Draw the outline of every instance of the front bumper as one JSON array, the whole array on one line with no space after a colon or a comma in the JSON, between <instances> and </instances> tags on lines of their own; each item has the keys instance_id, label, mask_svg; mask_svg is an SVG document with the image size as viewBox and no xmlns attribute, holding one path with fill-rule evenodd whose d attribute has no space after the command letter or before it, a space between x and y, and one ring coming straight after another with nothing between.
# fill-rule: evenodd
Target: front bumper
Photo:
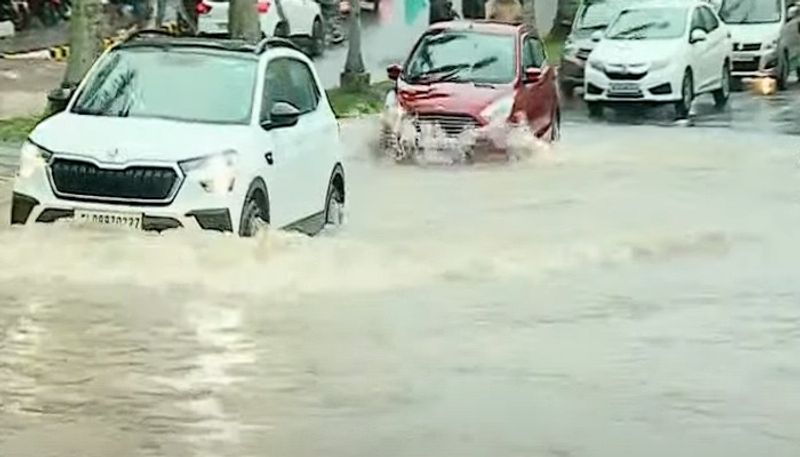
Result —
<instances>
[{"instance_id":1,"label":"front bumper","mask_svg":"<svg viewBox=\"0 0 800 457\"><path fill-rule=\"evenodd\" d=\"M678 101L681 97L682 74L669 67L657 70L650 70L640 76L622 75L615 75L613 80L605 71L601 71L587 64L585 71L584 100L591 102L642 102L657 103Z\"/></svg>"},{"instance_id":2,"label":"front bumper","mask_svg":"<svg viewBox=\"0 0 800 457\"><path fill-rule=\"evenodd\" d=\"M214 230L234 233L238 228L245 190L240 189L242 185L235 186L233 191L225 193L210 193L203 189L197 181L186 178L169 204L157 206L134 204L93 201L81 201L58 197L53 191L45 165L26 177L17 177L13 191L11 214L11 224L18 225L41 223L48 223L73 220L76 210L117 214L142 215L142 229L149 231L160 231L177 228L185 228L191 230Z\"/></svg>"},{"instance_id":3,"label":"front bumper","mask_svg":"<svg viewBox=\"0 0 800 457\"><path fill-rule=\"evenodd\" d=\"M732 55L732 67L731 76L738 78L749 78L772 77L778 76L778 55L775 50L765 51L762 50L758 51L735 51Z\"/></svg>"}]
</instances>

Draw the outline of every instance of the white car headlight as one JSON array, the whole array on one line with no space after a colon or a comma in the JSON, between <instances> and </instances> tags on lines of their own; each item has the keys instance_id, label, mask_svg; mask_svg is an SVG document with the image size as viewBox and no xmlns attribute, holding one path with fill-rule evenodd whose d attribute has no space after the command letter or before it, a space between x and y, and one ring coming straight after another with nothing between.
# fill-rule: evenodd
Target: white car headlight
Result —
<instances>
[{"instance_id":1,"label":"white car headlight","mask_svg":"<svg viewBox=\"0 0 800 457\"><path fill-rule=\"evenodd\" d=\"M778 39L774 39L772 40L764 43L762 46L764 50L775 50L777 47L778 43Z\"/></svg>"},{"instance_id":2,"label":"white car headlight","mask_svg":"<svg viewBox=\"0 0 800 457\"><path fill-rule=\"evenodd\" d=\"M604 71L605 69L603 62L599 60L594 59L590 59L588 62L589 66L594 69L600 71Z\"/></svg>"},{"instance_id":3,"label":"white car headlight","mask_svg":"<svg viewBox=\"0 0 800 457\"><path fill-rule=\"evenodd\" d=\"M184 174L190 175L199 181L203 189L211 193L216 193L220 194L232 191L235 183L236 171L237 155L236 151L228 150L221 153L180 162L179 165Z\"/></svg>"},{"instance_id":4,"label":"white car headlight","mask_svg":"<svg viewBox=\"0 0 800 457\"><path fill-rule=\"evenodd\" d=\"M514 103L514 95L512 94L497 100L485 108L480 114L480 116L488 120L490 124L507 121L511 116Z\"/></svg>"},{"instance_id":5,"label":"white car headlight","mask_svg":"<svg viewBox=\"0 0 800 457\"><path fill-rule=\"evenodd\" d=\"M39 170L44 168L52 157L52 153L41 148L30 141L26 141L23 145L20 152L20 163L18 171L18 176L22 178L28 178L30 177Z\"/></svg>"}]
</instances>

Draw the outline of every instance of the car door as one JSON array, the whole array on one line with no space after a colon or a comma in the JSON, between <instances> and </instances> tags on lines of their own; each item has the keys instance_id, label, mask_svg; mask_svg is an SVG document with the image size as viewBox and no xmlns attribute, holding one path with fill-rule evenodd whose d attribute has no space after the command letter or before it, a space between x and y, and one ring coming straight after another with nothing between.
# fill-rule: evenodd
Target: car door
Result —
<instances>
[{"instance_id":1,"label":"car door","mask_svg":"<svg viewBox=\"0 0 800 457\"><path fill-rule=\"evenodd\" d=\"M557 98L555 81L556 77L554 68L548 64L543 43L534 36L527 35L522 38L521 73L521 79L520 88L517 95L516 105L524 112L528 119L529 124L537 135L542 135L550 127L552 118L555 111L555 102ZM525 71L529 68L540 68L541 76L536 82L525 82Z\"/></svg>"},{"instance_id":2,"label":"car door","mask_svg":"<svg viewBox=\"0 0 800 457\"><path fill-rule=\"evenodd\" d=\"M708 36L708 57L710 85L717 87L721 80L722 76L722 69L725 61L731 52L731 46L727 35L727 31L715 14L710 8L706 6L699 7Z\"/></svg>"},{"instance_id":3,"label":"car door","mask_svg":"<svg viewBox=\"0 0 800 457\"><path fill-rule=\"evenodd\" d=\"M297 106L301 108L302 114L295 128L300 132L303 145L302 167L304 206L307 217L324 211L329 180L333 167L338 145L339 126L331 110L323 100L323 91L311 67L304 61L292 58L288 60L290 76L297 98Z\"/></svg>"},{"instance_id":4,"label":"car door","mask_svg":"<svg viewBox=\"0 0 800 457\"><path fill-rule=\"evenodd\" d=\"M691 65L693 72L695 94L706 91L712 78L711 66L716 66L716 62L708 62L713 58L711 54L710 37L704 41L691 42L691 36L695 30L700 30L707 32L704 18L699 7L695 7L692 12L690 24L689 34L691 61Z\"/></svg>"},{"instance_id":5,"label":"car door","mask_svg":"<svg viewBox=\"0 0 800 457\"><path fill-rule=\"evenodd\" d=\"M310 147L306 137L307 133L303 131L300 125L304 115L300 115L296 125L280 127L271 127L271 111L277 102L289 103L303 113L302 101L291 79L291 59L284 57L278 57L269 61L266 67L260 116L265 139L264 144L271 144L271 149L264 151L265 159L270 167L271 174L267 184L270 200L271 222L281 228L308 216L311 205L307 200L307 191L304 185L308 174L306 160Z\"/></svg>"}]
</instances>

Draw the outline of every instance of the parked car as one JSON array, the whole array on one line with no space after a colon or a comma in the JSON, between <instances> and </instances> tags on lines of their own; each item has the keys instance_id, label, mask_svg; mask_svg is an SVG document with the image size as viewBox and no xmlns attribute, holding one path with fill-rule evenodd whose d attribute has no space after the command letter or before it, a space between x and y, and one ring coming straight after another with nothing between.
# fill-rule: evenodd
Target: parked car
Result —
<instances>
[{"instance_id":1,"label":"parked car","mask_svg":"<svg viewBox=\"0 0 800 457\"><path fill-rule=\"evenodd\" d=\"M603 32L621 9L631 3L629 0L596 0L585 2L581 4L576 14L571 31L566 40L559 69L559 81L562 94L571 96L576 87L583 87L584 73L585 64L596 43L591 38L597 32Z\"/></svg>"},{"instance_id":2,"label":"parked car","mask_svg":"<svg viewBox=\"0 0 800 457\"><path fill-rule=\"evenodd\" d=\"M345 181L337 123L318 76L308 58L285 40L269 39L255 47L241 42L138 34L105 52L80 84L65 110L38 124L21 150L21 162L13 189L11 224L51 223L60 220L155 231L177 228L218 230L251 237L263 224L315 234L326 224L341 224L345 198Z\"/></svg>"},{"instance_id":3,"label":"parked car","mask_svg":"<svg viewBox=\"0 0 800 457\"><path fill-rule=\"evenodd\" d=\"M276 0L258 0L257 5L262 33L266 37L277 37L288 38L307 49L310 56L319 56L325 51L325 36L322 18L319 4L313 0L280 0L286 17L286 21L281 21ZM230 5L229 0L201 0L197 3L198 23L198 30L200 34L215 36L228 33L228 17Z\"/></svg>"},{"instance_id":4,"label":"parked car","mask_svg":"<svg viewBox=\"0 0 800 457\"><path fill-rule=\"evenodd\" d=\"M726 106L729 97L731 78L731 43L728 29L706 1L655 1L624 8L604 33L594 36L599 42L589 58L586 70L584 97L590 113L595 116L601 115L604 107L620 103L672 103L679 118L686 117L696 96L712 92L717 107Z\"/></svg>"},{"instance_id":5,"label":"parked car","mask_svg":"<svg viewBox=\"0 0 800 457\"><path fill-rule=\"evenodd\" d=\"M536 137L554 140L560 135L560 111L555 68L549 65L543 42L523 25L488 21L455 21L432 24L419 39L403 65L392 65L387 69L389 78L395 82L395 88L388 94L386 109L400 113L401 117L411 120L418 133L432 125L441 127L449 138L456 138L467 130L476 135L468 147L471 156L486 154L505 154L504 148L489 139L489 129L498 125L526 125ZM389 125L383 125L384 144L392 145L399 139Z\"/></svg>"},{"instance_id":6,"label":"parked car","mask_svg":"<svg viewBox=\"0 0 800 457\"><path fill-rule=\"evenodd\" d=\"M760 77L775 77L778 89L784 89L793 70L800 79L800 3L792 0L724 0L719 11L721 19L728 24L733 39L733 76L738 79Z\"/></svg>"}]
</instances>

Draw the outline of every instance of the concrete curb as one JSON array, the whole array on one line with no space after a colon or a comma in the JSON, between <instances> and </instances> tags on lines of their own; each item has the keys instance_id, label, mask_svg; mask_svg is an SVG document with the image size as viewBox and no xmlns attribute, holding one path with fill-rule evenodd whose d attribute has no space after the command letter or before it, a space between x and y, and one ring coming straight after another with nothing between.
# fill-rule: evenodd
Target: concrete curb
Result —
<instances>
[{"instance_id":1,"label":"concrete curb","mask_svg":"<svg viewBox=\"0 0 800 457\"><path fill-rule=\"evenodd\" d=\"M70 48L68 44L18 53L14 53L0 54L0 59L15 60L41 60L64 61L68 59L70 52ZM123 29L118 32L116 36L103 39L103 49L107 49L123 40L128 33L134 29ZM175 34L179 33L179 28L177 23L170 23L165 25L161 28Z\"/></svg>"}]
</instances>

